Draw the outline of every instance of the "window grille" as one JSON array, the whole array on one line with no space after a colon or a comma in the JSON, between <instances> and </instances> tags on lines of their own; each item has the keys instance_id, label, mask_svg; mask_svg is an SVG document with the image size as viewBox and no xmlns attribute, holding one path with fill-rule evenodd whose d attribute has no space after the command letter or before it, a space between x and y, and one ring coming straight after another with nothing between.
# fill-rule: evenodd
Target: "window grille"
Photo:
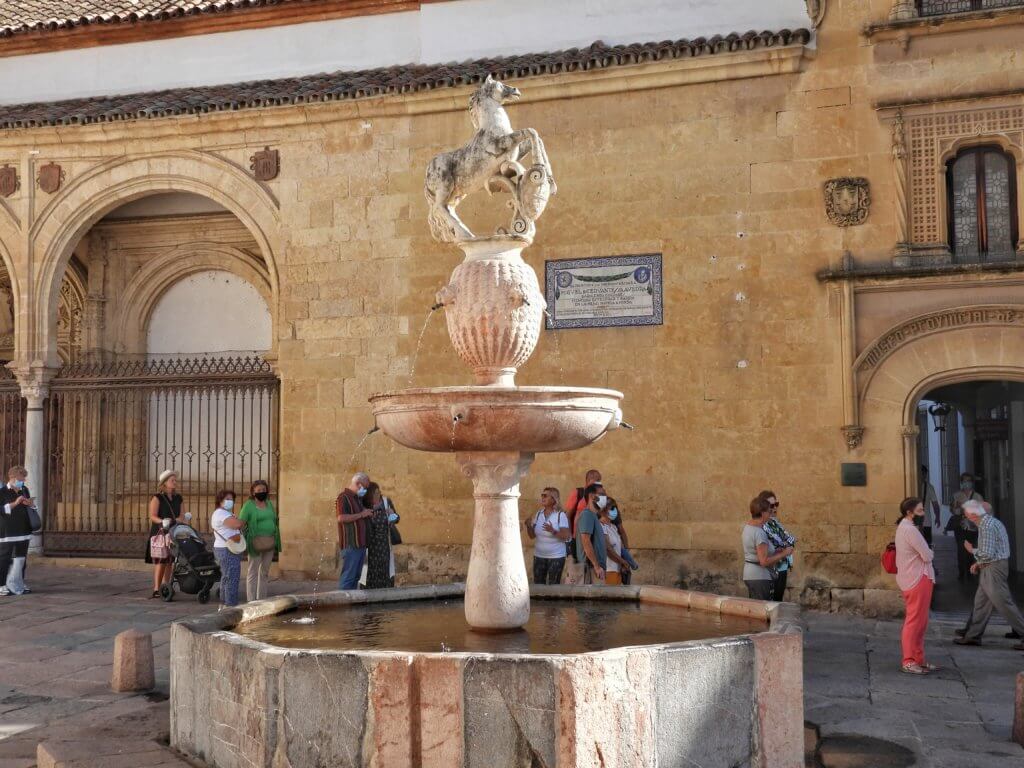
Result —
<instances>
[{"instance_id":1,"label":"window grille","mask_svg":"<svg viewBox=\"0 0 1024 768\"><path fill-rule=\"evenodd\" d=\"M1016 248L1018 230L1015 163L1014 158L998 147L982 146L964 150L949 162L947 171L949 242L958 262L998 261L1012 259Z\"/></svg>"},{"instance_id":2,"label":"window grille","mask_svg":"<svg viewBox=\"0 0 1024 768\"><path fill-rule=\"evenodd\" d=\"M1024 6L1024 0L918 0L918 11L921 16L933 16L976 11L990 10L1018 6Z\"/></svg>"}]
</instances>

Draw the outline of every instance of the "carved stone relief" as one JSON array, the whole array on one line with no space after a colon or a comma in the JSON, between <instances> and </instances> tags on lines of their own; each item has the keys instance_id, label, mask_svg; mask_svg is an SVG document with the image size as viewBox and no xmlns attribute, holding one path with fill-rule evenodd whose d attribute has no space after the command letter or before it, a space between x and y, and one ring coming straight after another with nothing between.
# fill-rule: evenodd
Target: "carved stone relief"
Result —
<instances>
[{"instance_id":1,"label":"carved stone relief","mask_svg":"<svg viewBox=\"0 0 1024 768\"><path fill-rule=\"evenodd\" d=\"M869 184L867 179L862 177L842 177L827 181L824 186L824 192L826 213L830 222L837 226L844 227L860 225L867 219L870 206Z\"/></svg>"},{"instance_id":2,"label":"carved stone relief","mask_svg":"<svg viewBox=\"0 0 1024 768\"><path fill-rule=\"evenodd\" d=\"M40 189L49 194L53 194L57 192L65 178L65 172L60 165L51 162L40 167L37 178L37 182Z\"/></svg>"},{"instance_id":3,"label":"carved stone relief","mask_svg":"<svg viewBox=\"0 0 1024 768\"><path fill-rule=\"evenodd\" d=\"M812 28L818 28L823 20L826 12L827 0L806 0L807 12L812 24Z\"/></svg>"},{"instance_id":4,"label":"carved stone relief","mask_svg":"<svg viewBox=\"0 0 1024 768\"><path fill-rule=\"evenodd\" d=\"M255 152L250 158L250 168L253 172L254 178L260 181L270 181L278 176L280 168L280 158L278 150L271 150L267 145L264 150Z\"/></svg>"},{"instance_id":5,"label":"carved stone relief","mask_svg":"<svg viewBox=\"0 0 1024 768\"><path fill-rule=\"evenodd\" d=\"M5 164L0 170L0 196L9 197L19 190L20 184L17 169L9 164Z\"/></svg>"}]
</instances>

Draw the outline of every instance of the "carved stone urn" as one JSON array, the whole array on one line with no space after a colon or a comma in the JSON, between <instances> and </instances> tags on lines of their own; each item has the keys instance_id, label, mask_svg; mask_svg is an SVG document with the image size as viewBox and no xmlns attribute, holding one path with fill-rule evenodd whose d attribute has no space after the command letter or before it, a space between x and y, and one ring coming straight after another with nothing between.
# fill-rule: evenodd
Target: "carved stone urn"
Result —
<instances>
[{"instance_id":1,"label":"carved stone urn","mask_svg":"<svg viewBox=\"0 0 1024 768\"><path fill-rule=\"evenodd\" d=\"M457 354L474 372L477 384L488 386L513 386L515 373L531 356L539 340L546 304L534 270L523 261L521 253L527 243L513 237L498 236L458 243L466 258L453 272L449 284L438 293L436 302L444 306L449 334Z\"/></svg>"}]
</instances>

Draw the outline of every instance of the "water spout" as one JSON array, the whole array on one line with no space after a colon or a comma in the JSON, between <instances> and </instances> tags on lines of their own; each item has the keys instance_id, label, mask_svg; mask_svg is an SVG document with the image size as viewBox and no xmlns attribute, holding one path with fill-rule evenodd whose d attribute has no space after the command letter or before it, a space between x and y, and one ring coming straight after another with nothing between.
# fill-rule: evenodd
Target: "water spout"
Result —
<instances>
[{"instance_id":1,"label":"water spout","mask_svg":"<svg viewBox=\"0 0 1024 768\"><path fill-rule=\"evenodd\" d=\"M632 431L636 429L635 428L634 426L624 421L620 421L619 426L623 428L625 428Z\"/></svg>"},{"instance_id":2,"label":"water spout","mask_svg":"<svg viewBox=\"0 0 1024 768\"><path fill-rule=\"evenodd\" d=\"M444 303L443 302L439 302L432 305L429 311L434 312L444 307Z\"/></svg>"}]
</instances>

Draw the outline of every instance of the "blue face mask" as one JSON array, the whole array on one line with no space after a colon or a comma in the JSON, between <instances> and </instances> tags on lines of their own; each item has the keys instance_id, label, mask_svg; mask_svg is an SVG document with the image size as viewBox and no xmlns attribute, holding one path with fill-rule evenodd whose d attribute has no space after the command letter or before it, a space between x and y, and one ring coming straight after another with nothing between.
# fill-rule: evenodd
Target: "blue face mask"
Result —
<instances>
[{"instance_id":1,"label":"blue face mask","mask_svg":"<svg viewBox=\"0 0 1024 768\"><path fill-rule=\"evenodd\" d=\"M392 524L398 521L399 517L397 514L392 512L388 516L388 522Z\"/></svg>"},{"instance_id":2,"label":"blue face mask","mask_svg":"<svg viewBox=\"0 0 1024 768\"><path fill-rule=\"evenodd\" d=\"M230 512L233 508L234 504L234 500L230 499L225 499L222 503L223 510Z\"/></svg>"},{"instance_id":3,"label":"blue face mask","mask_svg":"<svg viewBox=\"0 0 1024 768\"><path fill-rule=\"evenodd\" d=\"M360 487L356 492L357 496L361 498L364 497L368 489L364 487Z\"/></svg>"},{"instance_id":4,"label":"blue face mask","mask_svg":"<svg viewBox=\"0 0 1024 768\"><path fill-rule=\"evenodd\" d=\"M24 486L25 484L23 480L18 479L14 481L13 485L16 490L21 490Z\"/></svg>"},{"instance_id":5,"label":"blue face mask","mask_svg":"<svg viewBox=\"0 0 1024 768\"><path fill-rule=\"evenodd\" d=\"M609 513L609 518L613 521L617 519L619 514L617 508L612 508Z\"/></svg>"}]
</instances>

